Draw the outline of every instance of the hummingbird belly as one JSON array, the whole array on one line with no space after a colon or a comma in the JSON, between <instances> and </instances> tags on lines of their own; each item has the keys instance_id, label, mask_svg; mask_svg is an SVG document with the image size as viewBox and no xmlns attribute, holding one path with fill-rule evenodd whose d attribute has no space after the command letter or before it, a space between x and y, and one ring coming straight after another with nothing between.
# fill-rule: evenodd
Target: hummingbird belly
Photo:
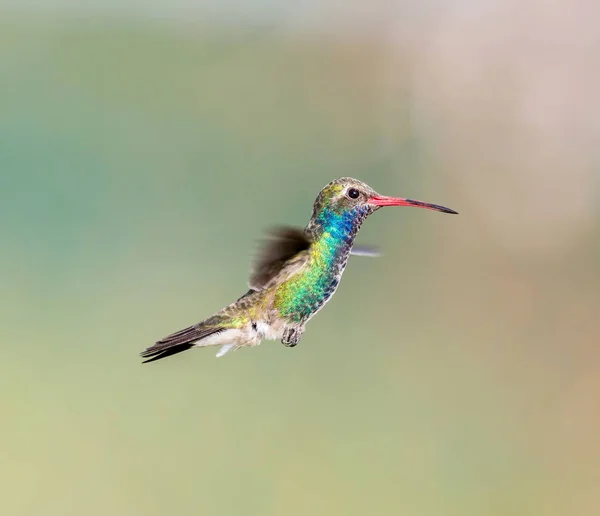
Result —
<instances>
[{"instance_id":1,"label":"hummingbird belly","mask_svg":"<svg viewBox=\"0 0 600 516\"><path fill-rule=\"evenodd\" d=\"M194 347L218 346L220 345L233 344L237 347L246 346L257 346L263 338L253 330L250 324L240 328L229 329L199 340L194 343Z\"/></svg>"},{"instance_id":2,"label":"hummingbird belly","mask_svg":"<svg viewBox=\"0 0 600 516\"><path fill-rule=\"evenodd\" d=\"M255 323L256 327L256 331L258 335L261 339L270 340L280 340L283 335L284 328L283 324L274 325L263 321L258 321Z\"/></svg>"}]
</instances>

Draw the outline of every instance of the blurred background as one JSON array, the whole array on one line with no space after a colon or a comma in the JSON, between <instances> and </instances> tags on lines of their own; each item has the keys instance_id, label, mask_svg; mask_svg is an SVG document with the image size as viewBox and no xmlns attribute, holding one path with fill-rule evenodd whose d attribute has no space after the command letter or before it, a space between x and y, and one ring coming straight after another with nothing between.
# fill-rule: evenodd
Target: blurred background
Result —
<instances>
[{"instance_id":1,"label":"blurred background","mask_svg":"<svg viewBox=\"0 0 600 516\"><path fill-rule=\"evenodd\" d=\"M600 513L600 273L599 155L600 131L600 7L593 0L363 1L163 1L1 0L0 5L0 207L2 310L0 512L5 515L389 515L450 516L517 515L568 516ZM137 353L161 337L204 318L245 292L250 257L259 236L272 224L305 225L319 189L334 178L347 175L363 179L380 192L443 204L461 212L453 217L423 210L389 209L378 212L364 225L357 242L381 246L385 256L376 260L352 258L336 298L311 323L300 345L291 350L274 341L215 360L215 350L197 350L142 367Z\"/></svg>"}]
</instances>

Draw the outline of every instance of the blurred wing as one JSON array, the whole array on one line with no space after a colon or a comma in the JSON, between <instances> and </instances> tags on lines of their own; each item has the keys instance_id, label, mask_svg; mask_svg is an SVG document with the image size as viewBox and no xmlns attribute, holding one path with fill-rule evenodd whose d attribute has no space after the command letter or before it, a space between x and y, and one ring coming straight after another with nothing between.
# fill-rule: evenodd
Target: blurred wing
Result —
<instances>
[{"instance_id":1,"label":"blurred wing","mask_svg":"<svg viewBox=\"0 0 600 516\"><path fill-rule=\"evenodd\" d=\"M368 246L354 245L351 251L351 255L369 257L380 257L382 253L380 252L378 248L372 246Z\"/></svg>"},{"instance_id":2,"label":"blurred wing","mask_svg":"<svg viewBox=\"0 0 600 516\"><path fill-rule=\"evenodd\" d=\"M275 278L288 277L302 268L308 261L309 255L308 250L311 244L310 240L302 229L289 227L280 227L271 231L269 237L261 246L253 265L249 283L250 288L256 291L268 288Z\"/></svg>"}]
</instances>

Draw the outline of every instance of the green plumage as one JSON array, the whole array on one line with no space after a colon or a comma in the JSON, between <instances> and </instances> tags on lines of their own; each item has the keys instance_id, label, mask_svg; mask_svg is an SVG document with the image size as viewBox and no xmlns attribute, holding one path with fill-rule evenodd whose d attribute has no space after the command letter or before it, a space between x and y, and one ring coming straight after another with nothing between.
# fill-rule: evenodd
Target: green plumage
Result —
<instances>
[{"instance_id":1,"label":"green plumage","mask_svg":"<svg viewBox=\"0 0 600 516\"><path fill-rule=\"evenodd\" d=\"M200 323L165 337L143 352L142 356L152 361L195 347L222 346L218 356L243 346L256 346L264 339L281 341L287 346L295 346L299 341L309 320L323 307L336 291L352 250L356 234L367 217L382 206L413 206L454 213L447 208L407 199L380 196L366 184L351 178L341 178L330 183L322 189L314 204L312 216L305 229L283 228L276 231L262 249L249 281L250 290L235 302Z\"/></svg>"}]
</instances>

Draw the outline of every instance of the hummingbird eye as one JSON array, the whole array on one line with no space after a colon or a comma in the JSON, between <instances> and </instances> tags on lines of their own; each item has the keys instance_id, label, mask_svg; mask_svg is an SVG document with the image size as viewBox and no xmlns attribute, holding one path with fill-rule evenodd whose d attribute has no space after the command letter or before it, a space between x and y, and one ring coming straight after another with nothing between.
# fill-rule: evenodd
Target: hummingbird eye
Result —
<instances>
[{"instance_id":1,"label":"hummingbird eye","mask_svg":"<svg viewBox=\"0 0 600 516\"><path fill-rule=\"evenodd\" d=\"M348 190L347 195L350 199L356 199L360 196L360 192L356 189L354 188L352 188Z\"/></svg>"}]
</instances>

